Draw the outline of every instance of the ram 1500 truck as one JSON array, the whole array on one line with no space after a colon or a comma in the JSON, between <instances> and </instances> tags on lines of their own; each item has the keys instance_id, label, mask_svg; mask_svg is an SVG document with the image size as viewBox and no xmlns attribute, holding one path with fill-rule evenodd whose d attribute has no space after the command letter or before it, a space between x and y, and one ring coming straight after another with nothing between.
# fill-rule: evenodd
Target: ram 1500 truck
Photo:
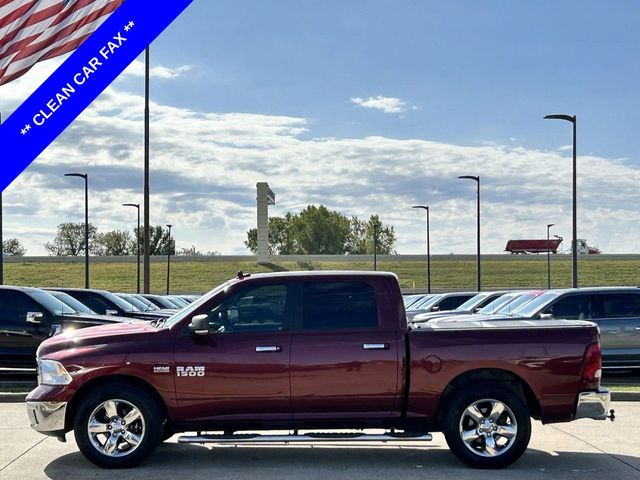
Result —
<instances>
[{"instance_id":1,"label":"ram 1500 truck","mask_svg":"<svg viewBox=\"0 0 640 480\"><path fill-rule=\"evenodd\" d=\"M396 276L390 273L360 272L291 272L251 275L239 274L171 317L157 322L95 327L53 337L42 344L38 352L39 385L27 396L27 410L33 429L62 439L72 429L80 451L93 463L108 468L135 466L148 457L161 442L178 432L198 432L179 437L178 442L207 443L231 443L351 441L385 441L430 440L432 431L442 431L453 454L472 467L498 468L511 464L526 451L531 431L531 417L546 423L569 421L582 418L605 419L608 415L609 393L599 387L601 362L597 325L588 322L557 320L501 323L499 329L478 322L409 329ZM259 434L268 430L290 430L288 435ZM369 434L366 429L386 429L384 434Z\"/></svg>"}]
</instances>

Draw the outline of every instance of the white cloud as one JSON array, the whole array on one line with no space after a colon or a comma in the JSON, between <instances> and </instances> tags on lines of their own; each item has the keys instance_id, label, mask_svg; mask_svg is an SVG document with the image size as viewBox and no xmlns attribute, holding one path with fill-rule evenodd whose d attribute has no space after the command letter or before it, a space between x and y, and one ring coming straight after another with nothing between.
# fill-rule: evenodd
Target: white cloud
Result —
<instances>
[{"instance_id":1,"label":"white cloud","mask_svg":"<svg viewBox=\"0 0 640 480\"><path fill-rule=\"evenodd\" d=\"M243 244L248 229L255 226L255 183L267 180L277 196L277 205L270 208L273 216L321 203L346 214L365 217L378 212L384 222L396 226L399 253L421 253L424 247L423 215L409 208L418 202L430 204L433 253L472 253L475 249L475 195L472 183L456 180L458 175L480 174L482 181L482 240L484 253L500 253L509 238L544 237L547 223L555 223L554 232L569 240L571 229L571 160L566 152L536 150L496 144L464 146L417 139L400 139L377 136L358 138L312 138L306 118L255 114L204 112L151 103L151 224L173 223L178 247L194 245L202 251L216 250L226 254L248 253ZM143 97L125 91L116 84L105 91L5 192L5 238L16 236L25 242L30 254L44 254L42 244L54 237L57 224L66 221L82 221L83 203L81 183L61 176L69 168L90 174L90 217L100 229L133 228L136 213L122 208L121 203L142 201L143 133ZM629 226L640 224L640 212L635 208L640 170L627 161L583 155L579 156L579 235L609 253L640 253L640 238ZM8 105L23 100L32 80L26 76L3 89Z\"/></svg>"},{"instance_id":2,"label":"white cloud","mask_svg":"<svg viewBox=\"0 0 640 480\"><path fill-rule=\"evenodd\" d=\"M168 80L178 78L191 70L191 66L185 65L172 68L160 65L155 65L150 67L150 74L151 78L154 78ZM135 60L123 71L122 75L127 76L144 77L145 65L143 61Z\"/></svg>"},{"instance_id":3,"label":"white cloud","mask_svg":"<svg viewBox=\"0 0 640 480\"><path fill-rule=\"evenodd\" d=\"M363 98L359 97L351 97L350 102L365 108L380 110L386 113L403 113L407 111L407 108L411 108L411 110L416 110L419 108L415 106L408 107L406 102L398 98L392 97L378 96L374 97Z\"/></svg>"}]
</instances>

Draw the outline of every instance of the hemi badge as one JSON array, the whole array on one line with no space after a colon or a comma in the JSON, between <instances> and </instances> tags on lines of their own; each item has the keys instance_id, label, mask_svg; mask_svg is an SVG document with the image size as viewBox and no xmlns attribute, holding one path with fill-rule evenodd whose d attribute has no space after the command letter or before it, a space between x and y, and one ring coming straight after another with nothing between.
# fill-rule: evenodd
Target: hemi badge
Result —
<instances>
[{"instance_id":1,"label":"hemi badge","mask_svg":"<svg viewBox=\"0 0 640 480\"><path fill-rule=\"evenodd\" d=\"M153 372L156 373L170 373L170 366L154 366L153 368Z\"/></svg>"}]
</instances>

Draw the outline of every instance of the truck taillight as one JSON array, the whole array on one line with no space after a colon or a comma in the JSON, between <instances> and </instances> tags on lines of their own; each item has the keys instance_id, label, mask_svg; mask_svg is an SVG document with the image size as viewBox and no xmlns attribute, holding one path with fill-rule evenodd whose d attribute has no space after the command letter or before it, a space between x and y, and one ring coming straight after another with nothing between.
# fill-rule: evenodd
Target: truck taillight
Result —
<instances>
[{"instance_id":1,"label":"truck taillight","mask_svg":"<svg viewBox=\"0 0 640 480\"><path fill-rule=\"evenodd\" d=\"M599 381L601 377L601 352L599 343L596 342L589 345L586 350L583 359L582 381L589 382Z\"/></svg>"}]
</instances>

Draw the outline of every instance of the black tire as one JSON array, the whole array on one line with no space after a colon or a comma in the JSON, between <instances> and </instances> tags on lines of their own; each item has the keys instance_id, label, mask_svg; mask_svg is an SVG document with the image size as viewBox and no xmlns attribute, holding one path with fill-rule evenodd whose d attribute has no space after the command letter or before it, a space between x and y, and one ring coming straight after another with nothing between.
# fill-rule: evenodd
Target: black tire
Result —
<instances>
[{"instance_id":1,"label":"black tire","mask_svg":"<svg viewBox=\"0 0 640 480\"><path fill-rule=\"evenodd\" d=\"M106 385L90 392L80 403L73 424L75 438L80 450L89 461L103 468L128 468L136 466L149 457L161 442L164 418L155 398L144 390L134 386ZM125 420L126 414L132 411L132 405L139 411L138 419L132 421L126 428L118 423L114 425L118 428L113 428L114 423L108 418L120 418L119 422ZM109 431L95 435L89 434L89 422L92 418L99 429L109 428ZM105 446L112 439L116 450L110 454L97 448L104 441ZM103 405L112 400L116 403L109 403L118 413L117 417L109 417ZM136 442L130 443L124 438L130 435Z\"/></svg>"},{"instance_id":2,"label":"black tire","mask_svg":"<svg viewBox=\"0 0 640 480\"><path fill-rule=\"evenodd\" d=\"M442 417L443 432L450 450L460 460L471 467L493 469L506 467L520 458L527 448L531 433L531 423L529 409L519 395L505 387L493 384L487 384L458 390L452 397L450 405L446 406ZM483 416L476 420L467 412L467 408L475 406ZM497 413L501 409L499 403L506 407L493 423L490 413L491 408ZM462 438L464 432L467 442ZM499 434L503 432L505 436Z\"/></svg>"}]
</instances>

